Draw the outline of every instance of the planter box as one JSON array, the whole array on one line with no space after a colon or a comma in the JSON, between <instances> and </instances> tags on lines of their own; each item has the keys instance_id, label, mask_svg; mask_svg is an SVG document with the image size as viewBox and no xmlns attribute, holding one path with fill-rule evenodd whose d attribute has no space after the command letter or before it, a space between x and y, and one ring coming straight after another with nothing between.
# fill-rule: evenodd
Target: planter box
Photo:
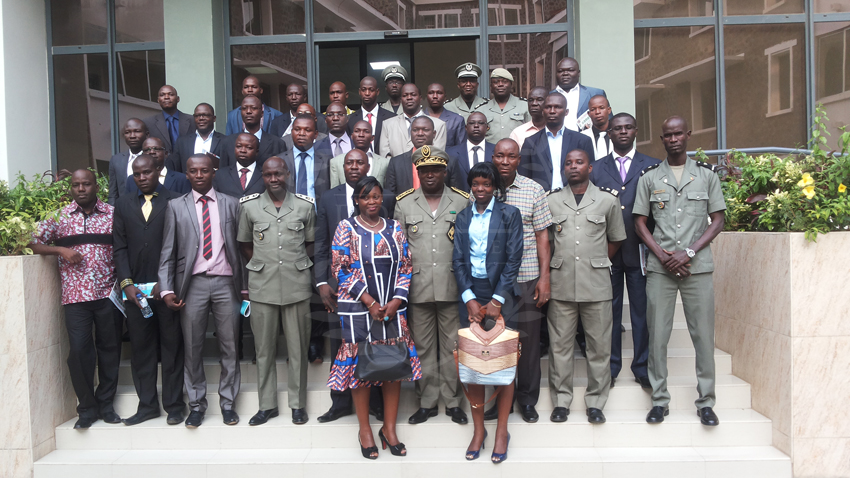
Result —
<instances>
[{"instance_id":1,"label":"planter box","mask_svg":"<svg viewBox=\"0 0 850 478\"><path fill-rule=\"evenodd\" d=\"M0 257L0 403L4 404L3 417L0 421L0 477L28 478L32 476L33 463L55 449L54 428L75 416L76 399L67 369L68 342L60 296L61 291L56 258L36 256Z\"/></svg>"},{"instance_id":2,"label":"planter box","mask_svg":"<svg viewBox=\"0 0 850 478\"><path fill-rule=\"evenodd\" d=\"M752 385L752 407L773 420L773 445L791 456L795 477L850 476L850 411L846 402L850 392L850 233L837 232L819 236L816 243L806 241L802 233L782 233L724 232L714 241L716 308L716 347L732 354L733 373Z\"/></svg>"}]
</instances>

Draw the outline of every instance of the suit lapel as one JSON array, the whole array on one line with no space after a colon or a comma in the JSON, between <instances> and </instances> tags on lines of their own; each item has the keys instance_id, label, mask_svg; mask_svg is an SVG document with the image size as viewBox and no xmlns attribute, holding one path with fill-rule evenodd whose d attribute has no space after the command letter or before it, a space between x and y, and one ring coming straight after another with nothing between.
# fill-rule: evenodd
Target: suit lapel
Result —
<instances>
[{"instance_id":1,"label":"suit lapel","mask_svg":"<svg viewBox=\"0 0 850 478\"><path fill-rule=\"evenodd\" d=\"M168 202L168 198L166 194L160 193L153 201L152 210L147 222L149 223L155 219L158 215L164 211ZM141 211L140 207L139 209L140 213Z\"/></svg>"},{"instance_id":2,"label":"suit lapel","mask_svg":"<svg viewBox=\"0 0 850 478\"><path fill-rule=\"evenodd\" d=\"M643 158L637 153L636 153L633 158L627 174L626 180L624 184L629 182L633 179L639 177L640 173L645 166Z\"/></svg>"},{"instance_id":3,"label":"suit lapel","mask_svg":"<svg viewBox=\"0 0 850 478\"><path fill-rule=\"evenodd\" d=\"M167 145L173 149L173 145L171 143L170 134L168 130L167 123L164 117L161 112L154 116L156 117L155 125L167 143ZM179 120L178 122L178 130L179 128Z\"/></svg>"},{"instance_id":4,"label":"suit lapel","mask_svg":"<svg viewBox=\"0 0 850 478\"><path fill-rule=\"evenodd\" d=\"M422 211L426 213L426 216L433 217L432 213L429 209L429 206L427 200L421 190L415 191L413 196L415 201Z\"/></svg>"},{"instance_id":5,"label":"suit lapel","mask_svg":"<svg viewBox=\"0 0 850 478\"><path fill-rule=\"evenodd\" d=\"M597 162L602 169L615 180L617 184L622 183L617 165L615 160L612 155L610 155ZM632 168L629 168L631 172L635 162L633 158L632 163Z\"/></svg>"},{"instance_id":6,"label":"suit lapel","mask_svg":"<svg viewBox=\"0 0 850 478\"><path fill-rule=\"evenodd\" d=\"M550 178L552 177L553 173L552 157L549 149L547 133L544 128L543 133L540 137L537 150L541 161L548 170L550 174Z\"/></svg>"},{"instance_id":7,"label":"suit lapel","mask_svg":"<svg viewBox=\"0 0 850 478\"><path fill-rule=\"evenodd\" d=\"M585 208L591 205L595 202L598 188L590 183L582 199L581 204L577 206L577 209L580 210ZM575 202L574 195L573 197L573 202Z\"/></svg>"},{"instance_id":8,"label":"suit lapel","mask_svg":"<svg viewBox=\"0 0 850 478\"><path fill-rule=\"evenodd\" d=\"M465 176L468 175L470 169L468 151L466 147L467 146L466 141L460 145L461 147L461 154L459 155L461 168Z\"/></svg>"},{"instance_id":9,"label":"suit lapel","mask_svg":"<svg viewBox=\"0 0 850 478\"><path fill-rule=\"evenodd\" d=\"M257 164L252 174L250 179L247 183L244 191L248 191L257 183L262 181L262 174L261 167ZM238 176L237 179L238 181Z\"/></svg>"},{"instance_id":10,"label":"suit lapel","mask_svg":"<svg viewBox=\"0 0 850 478\"><path fill-rule=\"evenodd\" d=\"M488 234L487 253L489 254L495 242L496 235L502 228L502 204L495 200L491 216L489 226Z\"/></svg>"},{"instance_id":11,"label":"suit lapel","mask_svg":"<svg viewBox=\"0 0 850 478\"><path fill-rule=\"evenodd\" d=\"M194 200L194 195L190 193L183 197L184 204L188 210L189 216L191 219L191 224L194 232L200 246L200 227L198 221L198 217L195 209ZM194 257L193 260L194 263Z\"/></svg>"}]
</instances>

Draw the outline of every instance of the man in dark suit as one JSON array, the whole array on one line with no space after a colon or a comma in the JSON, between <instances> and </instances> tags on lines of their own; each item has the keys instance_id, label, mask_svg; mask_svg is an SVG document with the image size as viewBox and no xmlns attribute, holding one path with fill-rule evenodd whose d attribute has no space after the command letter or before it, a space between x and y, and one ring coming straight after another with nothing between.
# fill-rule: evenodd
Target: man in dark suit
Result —
<instances>
[{"instance_id":1,"label":"man in dark suit","mask_svg":"<svg viewBox=\"0 0 850 478\"><path fill-rule=\"evenodd\" d=\"M169 151L173 151L177 140L179 136L189 134L195 131L195 125L193 119L190 115L180 112L177 108L180 99L175 88L169 85L164 85L159 89L157 101L163 111L145 119L144 121L148 128L152 137L156 137L161 139Z\"/></svg>"},{"instance_id":2,"label":"man in dark suit","mask_svg":"<svg viewBox=\"0 0 850 478\"><path fill-rule=\"evenodd\" d=\"M377 102L380 90L376 79L368 75L361 80L359 90L359 95L361 99L361 108L350 115L348 123L348 134L351 135L353 127L358 121L365 121L369 122L372 128L373 140L373 153L377 155L382 154L379 150L380 140L383 127L383 122L396 116L393 112L380 106Z\"/></svg>"},{"instance_id":3,"label":"man in dark suit","mask_svg":"<svg viewBox=\"0 0 850 478\"><path fill-rule=\"evenodd\" d=\"M307 115L311 116L318 126L320 118L324 118L324 115L318 114L313 106L307 103L303 103L296 109L296 116L301 115ZM314 144L316 148L320 147L327 150L330 154L331 151L330 142L323 141L328 138L327 129L323 132L319 131L318 127ZM292 135L290 128L290 132L282 137L286 151L292 151L294 147Z\"/></svg>"},{"instance_id":4,"label":"man in dark suit","mask_svg":"<svg viewBox=\"0 0 850 478\"><path fill-rule=\"evenodd\" d=\"M208 154L214 162L214 166L218 166L220 158L219 146L225 135L214 130L216 118L213 107L207 103L201 103L195 108L193 117L196 129L193 133L180 136L177 140L176 146L168 157L167 162L168 169L184 173L187 159L193 154Z\"/></svg>"},{"instance_id":5,"label":"man in dark suit","mask_svg":"<svg viewBox=\"0 0 850 478\"><path fill-rule=\"evenodd\" d=\"M549 93L544 103L544 115L546 119L546 128L526 139L521 150L521 161L519 174L537 181L547 192L562 187L566 184L562 174L566 154L575 149L580 149L586 152L592 163L595 159L593 145L588 137L570 130L564 125L564 119L567 113L566 98L558 93Z\"/></svg>"},{"instance_id":6,"label":"man in dark suit","mask_svg":"<svg viewBox=\"0 0 850 478\"><path fill-rule=\"evenodd\" d=\"M227 114L226 134L229 136L241 132L245 129L244 120L240 113L240 108L236 108ZM242 81L242 92L243 98L252 95L260 98L263 93L263 89L258 78L251 74ZM257 122L261 125L263 132L268 132L271 124L275 118L283 115L281 112L261 102L261 107L260 111L261 119Z\"/></svg>"},{"instance_id":7,"label":"man in dark suit","mask_svg":"<svg viewBox=\"0 0 850 478\"><path fill-rule=\"evenodd\" d=\"M237 163L218 170L213 181L214 186L217 191L238 198L254 194L262 194L265 190L261 172L262 166L257 161L259 142L254 135L247 133L241 133L237 135L235 146L235 154Z\"/></svg>"},{"instance_id":8,"label":"man in dark suit","mask_svg":"<svg viewBox=\"0 0 850 478\"><path fill-rule=\"evenodd\" d=\"M160 184L157 160L144 153L133 162L133 178L137 194L127 194L118 199L114 213L113 240L116 275L126 296L125 307L128 331L132 348L131 367L135 387L139 400L136 414L123 420L125 425L133 425L161 416L157 391L157 349L161 350L162 376L162 406L168 414L167 423L175 426L183 421L183 339L179 317L159 299L159 287L155 286L146 298L154 316L144 318L137 294L142 293L136 285L157 283L167 202L179 196ZM159 142L158 137L147 140Z\"/></svg>"},{"instance_id":9,"label":"man in dark suit","mask_svg":"<svg viewBox=\"0 0 850 478\"><path fill-rule=\"evenodd\" d=\"M259 140L259 145L257 161L261 163L269 157L278 155L287 149L281 138L263 131L260 124L263 113L261 100L257 96L249 95L243 99L240 109L244 131L229 135L222 140L220 144L221 159L219 163L219 169L236 164L235 145L239 133L245 132L256 136Z\"/></svg>"},{"instance_id":10,"label":"man in dark suit","mask_svg":"<svg viewBox=\"0 0 850 478\"><path fill-rule=\"evenodd\" d=\"M599 95L606 96L605 91L601 89L587 86L580 84L580 68L578 63L574 58L566 57L559 62L556 69L556 78L559 85L551 93L558 93L565 97L569 111L566 121L567 128L573 131L580 131L589 127L592 121L587 117L583 117L588 111L590 98Z\"/></svg>"},{"instance_id":11,"label":"man in dark suit","mask_svg":"<svg viewBox=\"0 0 850 478\"><path fill-rule=\"evenodd\" d=\"M426 94L426 101L428 105L426 112L429 116L439 119L446 123L447 132L446 139L446 151L453 146L461 144L466 141L467 135L464 122L464 118L460 115L444 108L446 101L446 97L445 88L440 83L432 83L427 87Z\"/></svg>"},{"instance_id":12,"label":"man in dark suit","mask_svg":"<svg viewBox=\"0 0 850 478\"><path fill-rule=\"evenodd\" d=\"M495 145L484 140L489 129L487 118L483 113L476 112L469 115L466 124L465 134L468 139L462 143L445 150L450 159L448 170L448 175L451 179L450 186L468 192L470 188L467 182L467 176L471 167L480 162L492 162Z\"/></svg>"},{"instance_id":13,"label":"man in dark suit","mask_svg":"<svg viewBox=\"0 0 850 478\"><path fill-rule=\"evenodd\" d=\"M191 191L191 187L184 173L176 172L165 167L165 157L167 152L162 142L159 138L150 137L144 141L142 149L143 153L150 156L154 159L154 166L157 170L157 178L159 183L165 188L179 196L187 193ZM135 174L128 177L125 185L126 195L135 196L139 191L135 179Z\"/></svg>"},{"instance_id":14,"label":"man in dark suit","mask_svg":"<svg viewBox=\"0 0 850 478\"><path fill-rule=\"evenodd\" d=\"M589 179L596 185L618 191L627 237L616 254L612 257L611 276L613 291L613 334L611 358L611 368L612 386L622 367L622 336L621 329L624 293L623 278L628 289L630 314L634 346L634 356L631 367L636 382L646 389L651 387L648 377L648 344L646 279L641 266L641 240L636 234L632 212L641 171L661 161L638 152L634 146L637 129L636 119L628 113L618 113L609 123L608 135L613 145L614 152L595 162Z\"/></svg>"},{"instance_id":15,"label":"man in dark suit","mask_svg":"<svg viewBox=\"0 0 850 478\"><path fill-rule=\"evenodd\" d=\"M122 194L126 194L126 183L127 177L132 175L132 163L138 156L142 154L142 147L143 143L149 136L149 131L145 123L141 120L137 118L130 118L125 124L122 132L129 151L122 152L112 156L109 163L108 198L108 203L114 206L118 198Z\"/></svg>"},{"instance_id":16,"label":"man in dark suit","mask_svg":"<svg viewBox=\"0 0 850 478\"><path fill-rule=\"evenodd\" d=\"M411 124L411 140L413 144L413 149L390 159L386 175L384 187L385 197L394 198L403 192L418 187L418 175L414 175L412 157L412 152L425 145L432 145L436 134L433 121L427 116L418 116ZM384 204L388 211L394 211L394 204ZM451 183L451 178L447 176L447 182Z\"/></svg>"},{"instance_id":17,"label":"man in dark suit","mask_svg":"<svg viewBox=\"0 0 850 478\"><path fill-rule=\"evenodd\" d=\"M291 83L286 90L286 101L289 109L273 120L268 130L270 134L281 137L291 134L291 125L298 113L298 107L308 102L307 92L304 86L296 83ZM328 133L328 128L324 115L317 115L317 130L321 133Z\"/></svg>"}]
</instances>

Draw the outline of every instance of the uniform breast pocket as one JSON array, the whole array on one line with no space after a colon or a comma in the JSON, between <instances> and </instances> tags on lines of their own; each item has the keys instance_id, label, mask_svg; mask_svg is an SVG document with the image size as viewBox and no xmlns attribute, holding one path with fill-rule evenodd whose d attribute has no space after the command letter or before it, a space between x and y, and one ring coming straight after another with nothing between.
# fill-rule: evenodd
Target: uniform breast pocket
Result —
<instances>
[{"instance_id":1,"label":"uniform breast pocket","mask_svg":"<svg viewBox=\"0 0 850 478\"><path fill-rule=\"evenodd\" d=\"M585 234L588 236L597 237L600 235L604 235L606 227L606 217L603 215L589 215L591 214L585 216L588 223L589 223L585 229Z\"/></svg>"},{"instance_id":2,"label":"uniform breast pocket","mask_svg":"<svg viewBox=\"0 0 850 478\"><path fill-rule=\"evenodd\" d=\"M701 191L689 192L687 194L688 199L686 209L688 215L696 217L706 217L708 214L708 196L707 192Z\"/></svg>"},{"instance_id":3,"label":"uniform breast pocket","mask_svg":"<svg viewBox=\"0 0 850 478\"><path fill-rule=\"evenodd\" d=\"M650 197L650 214L654 217L666 217L668 214L670 195L669 193L662 193L660 194L652 194Z\"/></svg>"},{"instance_id":4,"label":"uniform breast pocket","mask_svg":"<svg viewBox=\"0 0 850 478\"><path fill-rule=\"evenodd\" d=\"M269 223L254 223L253 231L253 235L255 244L265 244L269 243L271 239L268 236Z\"/></svg>"},{"instance_id":5,"label":"uniform breast pocket","mask_svg":"<svg viewBox=\"0 0 850 478\"><path fill-rule=\"evenodd\" d=\"M423 220L423 215L415 215L411 216L405 216L405 226L407 237L412 238L420 237L423 233L421 224Z\"/></svg>"},{"instance_id":6,"label":"uniform breast pocket","mask_svg":"<svg viewBox=\"0 0 850 478\"><path fill-rule=\"evenodd\" d=\"M287 228L290 232L289 244L301 244L305 242L304 227L303 222L299 221L295 221L287 223Z\"/></svg>"},{"instance_id":7,"label":"uniform breast pocket","mask_svg":"<svg viewBox=\"0 0 850 478\"><path fill-rule=\"evenodd\" d=\"M553 234L560 236L566 233L565 229L568 225L567 222L568 216L564 215L560 215L558 216L553 216L551 230Z\"/></svg>"}]
</instances>

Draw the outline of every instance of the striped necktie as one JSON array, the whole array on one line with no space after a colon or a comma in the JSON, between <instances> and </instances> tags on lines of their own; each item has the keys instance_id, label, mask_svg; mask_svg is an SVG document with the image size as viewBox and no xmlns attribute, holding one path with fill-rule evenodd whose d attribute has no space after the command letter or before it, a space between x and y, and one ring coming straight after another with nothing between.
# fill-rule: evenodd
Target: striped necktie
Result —
<instances>
[{"instance_id":1,"label":"striped necktie","mask_svg":"<svg viewBox=\"0 0 850 478\"><path fill-rule=\"evenodd\" d=\"M211 225L208 203L210 199L208 196L203 196L199 199L202 204L202 216L203 232L202 230L203 257L209 261L212 257Z\"/></svg>"}]
</instances>

